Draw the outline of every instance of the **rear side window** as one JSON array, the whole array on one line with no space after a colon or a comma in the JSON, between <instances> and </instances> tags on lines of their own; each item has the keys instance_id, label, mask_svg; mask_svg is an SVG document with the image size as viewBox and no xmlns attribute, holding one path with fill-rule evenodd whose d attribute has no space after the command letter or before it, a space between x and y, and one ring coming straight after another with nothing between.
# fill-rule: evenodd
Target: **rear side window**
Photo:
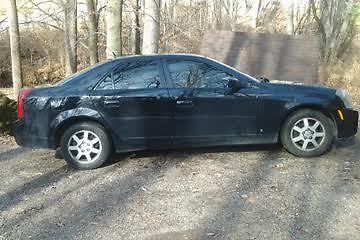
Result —
<instances>
[{"instance_id":1,"label":"rear side window","mask_svg":"<svg viewBox=\"0 0 360 240\"><path fill-rule=\"evenodd\" d=\"M199 62L189 61L168 61L168 68L170 75L171 80L176 88L224 88L227 86L229 79L234 78L226 72L215 68L207 64Z\"/></svg>"},{"instance_id":2,"label":"rear side window","mask_svg":"<svg viewBox=\"0 0 360 240\"><path fill-rule=\"evenodd\" d=\"M99 84L97 88L98 90L105 89L138 89L157 88L161 87L160 74L160 70L158 62L154 61L137 61L135 62L130 62L122 65L111 73Z\"/></svg>"},{"instance_id":3,"label":"rear side window","mask_svg":"<svg viewBox=\"0 0 360 240\"><path fill-rule=\"evenodd\" d=\"M112 80L112 76L113 74L111 73L106 76L104 80L103 79L99 85L98 85L96 89L99 90L103 90L114 89L113 81Z\"/></svg>"}]
</instances>

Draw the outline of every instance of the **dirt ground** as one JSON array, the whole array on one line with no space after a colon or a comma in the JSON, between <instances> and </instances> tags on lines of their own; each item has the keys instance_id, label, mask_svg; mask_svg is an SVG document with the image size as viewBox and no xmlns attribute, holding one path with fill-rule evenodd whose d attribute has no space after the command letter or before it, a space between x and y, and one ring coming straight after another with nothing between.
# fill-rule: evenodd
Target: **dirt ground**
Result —
<instances>
[{"instance_id":1,"label":"dirt ground","mask_svg":"<svg viewBox=\"0 0 360 240\"><path fill-rule=\"evenodd\" d=\"M360 141L358 137L336 144L332 151L322 157L311 159L295 158L277 146L262 146L219 148L158 152L146 152L114 156L112 163L99 169L90 171L76 171L68 168L63 160L54 158L54 151L20 148L8 141L4 141L0 148L0 239L145 239L149 240L184 239L360 239Z\"/></svg>"}]
</instances>

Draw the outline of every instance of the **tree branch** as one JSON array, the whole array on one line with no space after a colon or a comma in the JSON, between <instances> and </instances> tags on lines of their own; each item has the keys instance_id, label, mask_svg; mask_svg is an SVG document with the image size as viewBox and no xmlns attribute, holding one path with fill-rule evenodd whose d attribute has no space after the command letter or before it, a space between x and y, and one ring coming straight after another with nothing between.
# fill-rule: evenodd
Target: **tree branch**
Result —
<instances>
[{"instance_id":1,"label":"tree branch","mask_svg":"<svg viewBox=\"0 0 360 240\"><path fill-rule=\"evenodd\" d=\"M0 19L0 24L1 24L6 21L7 21L7 17L5 18L1 20Z\"/></svg>"},{"instance_id":2,"label":"tree branch","mask_svg":"<svg viewBox=\"0 0 360 240\"><path fill-rule=\"evenodd\" d=\"M42 8L40 6L41 3L36 3L32 0L29 0L33 5L35 7L41 12L47 16L49 17L56 22L62 22L62 19L58 18L60 17L55 16ZM52 2L53 4L53 1L49 1Z\"/></svg>"}]
</instances>

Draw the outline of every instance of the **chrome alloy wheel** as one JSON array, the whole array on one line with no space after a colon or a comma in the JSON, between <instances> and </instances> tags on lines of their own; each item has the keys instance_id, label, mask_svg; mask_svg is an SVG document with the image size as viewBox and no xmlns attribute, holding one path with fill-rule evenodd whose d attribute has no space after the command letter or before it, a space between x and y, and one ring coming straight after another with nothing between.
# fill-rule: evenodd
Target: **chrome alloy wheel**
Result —
<instances>
[{"instance_id":1,"label":"chrome alloy wheel","mask_svg":"<svg viewBox=\"0 0 360 240\"><path fill-rule=\"evenodd\" d=\"M86 130L82 130L73 134L70 138L67 145L67 148L70 155L74 160L85 163L90 163L96 161L100 155L102 151L102 144L99 137L93 132L91 131Z\"/></svg>"},{"instance_id":2,"label":"chrome alloy wheel","mask_svg":"<svg viewBox=\"0 0 360 240\"><path fill-rule=\"evenodd\" d=\"M294 145L299 149L303 151L312 151L317 149L321 146L324 141L325 137L325 129L322 123L318 120L314 118L302 118L295 123L291 130L291 140Z\"/></svg>"}]
</instances>

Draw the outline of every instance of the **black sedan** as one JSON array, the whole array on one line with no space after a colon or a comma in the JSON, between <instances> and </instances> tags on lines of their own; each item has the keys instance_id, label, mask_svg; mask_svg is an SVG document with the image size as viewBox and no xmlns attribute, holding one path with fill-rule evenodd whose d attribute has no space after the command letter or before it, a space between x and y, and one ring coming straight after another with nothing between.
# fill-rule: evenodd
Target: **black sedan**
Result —
<instances>
[{"instance_id":1,"label":"black sedan","mask_svg":"<svg viewBox=\"0 0 360 240\"><path fill-rule=\"evenodd\" d=\"M60 148L64 158L72 166L79 169L92 169L100 166L109 158L113 151L119 152L149 149L174 148L227 145L281 143L292 154L302 157L312 157L320 155L329 150L335 139L349 137L356 134L358 125L358 112L353 110L347 94L343 91L323 87L258 80L221 63L207 58L195 55L156 55L123 57L96 65L79 73L52 87L21 90L18 102L18 120L15 124L15 135L18 145L35 148Z\"/></svg>"}]
</instances>

